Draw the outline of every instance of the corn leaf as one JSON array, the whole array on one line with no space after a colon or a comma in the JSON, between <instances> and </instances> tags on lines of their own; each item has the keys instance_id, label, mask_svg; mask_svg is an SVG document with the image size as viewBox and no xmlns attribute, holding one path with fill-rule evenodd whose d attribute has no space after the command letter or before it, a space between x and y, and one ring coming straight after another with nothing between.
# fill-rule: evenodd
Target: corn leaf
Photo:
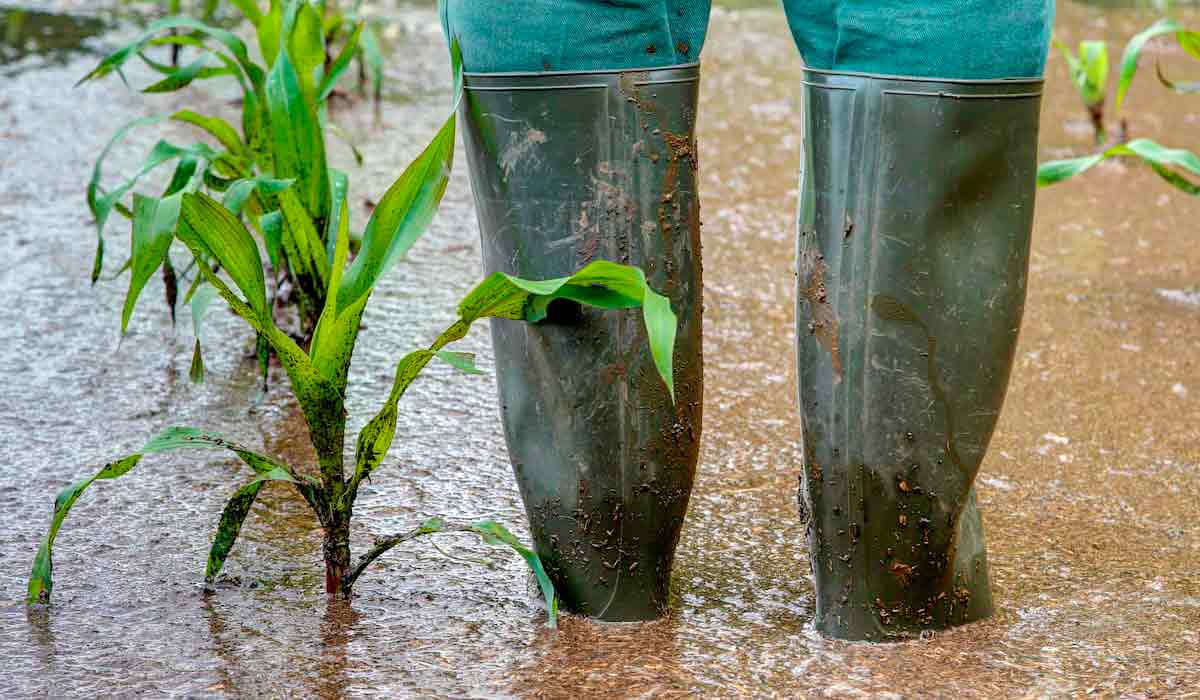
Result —
<instances>
[{"instance_id":1,"label":"corn leaf","mask_svg":"<svg viewBox=\"0 0 1200 700\"><path fill-rule=\"evenodd\" d=\"M1188 30L1182 25L1170 18L1163 18L1130 39L1123 54L1116 99L1116 109L1120 108L1137 69L1141 53L1146 43L1153 38L1166 34L1174 34L1178 43L1191 55L1200 58L1200 34Z\"/></svg>"},{"instance_id":2,"label":"corn leaf","mask_svg":"<svg viewBox=\"0 0 1200 700\"><path fill-rule=\"evenodd\" d=\"M1044 186L1057 183L1080 174L1106 159L1116 157L1136 157L1151 166L1157 174L1173 186L1189 194L1200 194L1200 186L1190 181L1180 170L1195 176L1200 176L1200 157L1188 150L1168 148L1145 138L1114 146L1100 153L1073 159L1053 161L1042 164L1038 171L1038 186Z\"/></svg>"},{"instance_id":3,"label":"corn leaf","mask_svg":"<svg viewBox=\"0 0 1200 700\"><path fill-rule=\"evenodd\" d=\"M74 483L60 491L55 501L50 526L34 559L27 590L27 603L48 603L53 589L52 570L52 547L62 524L74 504L94 481L116 479L128 473L147 455L178 449L202 447L228 449L235 453L262 477L271 478L281 470L292 481L291 470L284 465L216 435L192 428L175 427L167 429L151 440L136 453L107 464L91 477Z\"/></svg>"},{"instance_id":4,"label":"corn leaf","mask_svg":"<svg viewBox=\"0 0 1200 700\"><path fill-rule=\"evenodd\" d=\"M598 260L569 277L540 281L525 280L502 273L495 273L482 282L460 303L459 314L462 321L469 324L480 318L495 317L537 322L544 319L549 304L556 299L568 299L597 308L618 309L642 307L647 337L656 367L673 400L674 396L672 359L677 327L677 319L667 299L652 289L639 268Z\"/></svg>"},{"instance_id":5,"label":"corn leaf","mask_svg":"<svg viewBox=\"0 0 1200 700\"><path fill-rule=\"evenodd\" d=\"M163 198L147 197L139 195L134 195L134 216L132 226L132 247L130 284L122 310L121 333L125 334L139 295L152 274L161 266L173 239L180 209L180 194L174 194Z\"/></svg>"},{"instance_id":6,"label":"corn leaf","mask_svg":"<svg viewBox=\"0 0 1200 700\"><path fill-rule=\"evenodd\" d=\"M374 29L369 24L365 24L360 39L361 53L363 61L367 67L367 72L371 81L372 95L377 101L382 98L382 85L384 73L384 57L378 36Z\"/></svg>"},{"instance_id":7,"label":"corn leaf","mask_svg":"<svg viewBox=\"0 0 1200 700\"><path fill-rule=\"evenodd\" d=\"M198 127L213 137L236 158L240 159L248 163L253 160L247 146L242 141L236 130L226 121L219 117L203 115L190 110L180 110L171 115L170 119Z\"/></svg>"},{"instance_id":8,"label":"corn leaf","mask_svg":"<svg viewBox=\"0 0 1200 700\"><path fill-rule=\"evenodd\" d=\"M322 81L318 93L318 101L324 102L336 86L336 84L349 65L358 49L359 41L365 24L359 22L338 55L334 60Z\"/></svg>"},{"instance_id":9,"label":"corn leaf","mask_svg":"<svg viewBox=\"0 0 1200 700\"><path fill-rule=\"evenodd\" d=\"M208 308L217 295L217 290L210 284L201 282L192 293L189 302L194 334L194 346L193 355L189 371L189 379L194 383L199 384L204 382L205 370L202 353L202 331L204 318Z\"/></svg>"},{"instance_id":10,"label":"corn leaf","mask_svg":"<svg viewBox=\"0 0 1200 700\"><path fill-rule=\"evenodd\" d=\"M287 50L280 50L267 80L266 92L274 159L274 173L276 177L295 180L294 190L313 221L324 221L329 205L329 178L327 170L324 139L315 99L306 95L299 76L292 64Z\"/></svg>"},{"instance_id":11,"label":"corn leaf","mask_svg":"<svg viewBox=\"0 0 1200 700\"><path fill-rule=\"evenodd\" d=\"M230 51L255 89L261 89L265 75L262 69L250 59L244 42L231 32L211 26L192 18L184 16L171 16L152 22L137 39L106 57L90 72L80 79L79 84L98 78L103 77L120 68L132 57L139 54L159 33L172 29L184 29L216 40Z\"/></svg>"},{"instance_id":12,"label":"corn leaf","mask_svg":"<svg viewBox=\"0 0 1200 700\"><path fill-rule=\"evenodd\" d=\"M208 584L214 582L222 569L230 551L235 543L243 524L261 489L269 481L282 481L297 484L296 480L284 468L276 468L260 476L237 490L228 502L221 515L208 558L205 573L205 579Z\"/></svg>"},{"instance_id":13,"label":"corn leaf","mask_svg":"<svg viewBox=\"0 0 1200 700\"><path fill-rule=\"evenodd\" d=\"M186 225L179 228L179 238L192 249L202 270L219 291L224 286L201 260L207 256L218 261L245 297L244 305L248 305L259 325L258 330L271 323L270 310L267 303L264 277L261 260L255 241L240 220L219 203L203 193L187 193L182 198L181 217ZM236 311L241 300L227 298Z\"/></svg>"}]
</instances>

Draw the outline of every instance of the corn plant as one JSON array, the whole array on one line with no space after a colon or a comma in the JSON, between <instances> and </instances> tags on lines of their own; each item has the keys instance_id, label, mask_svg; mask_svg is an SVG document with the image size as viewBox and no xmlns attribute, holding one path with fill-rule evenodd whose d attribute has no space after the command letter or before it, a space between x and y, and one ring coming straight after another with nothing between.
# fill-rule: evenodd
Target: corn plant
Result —
<instances>
[{"instance_id":1,"label":"corn plant","mask_svg":"<svg viewBox=\"0 0 1200 700\"><path fill-rule=\"evenodd\" d=\"M1038 171L1038 185L1043 186L1067 180L1088 170L1107 159L1125 157L1138 159L1146 164L1171 185L1188 194L1200 195L1200 185L1189 177L1200 176L1200 157L1188 149L1167 147L1149 138L1140 138L1109 147L1097 153L1075 158L1051 161L1042 164ZM1153 38L1169 34L1188 56L1200 60L1200 33L1189 30L1172 19L1163 19L1131 38L1123 52L1114 108L1119 111L1138 68L1143 48ZM1156 72L1161 84L1179 94L1200 93L1200 82L1175 82L1165 76L1160 65L1156 65Z\"/></svg>"},{"instance_id":2,"label":"corn plant","mask_svg":"<svg viewBox=\"0 0 1200 700\"><path fill-rule=\"evenodd\" d=\"M308 338L323 307L328 270L317 253L330 253L334 244L331 221L332 191L346 188L346 174L328 167L324 134L328 126L325 102L352 60L365 25L356 24L336 57L329 61L319 9L304 0L273 0L265 13L251 0L233 2L253 24L264 65L251 60L247 45L233 33L185 16L172 16L152 23L142 35L102 60L80 83L117 73L124 79L123 66L136 56L163 77L143 90L147 93L178 91L198 80L231 76L242 94L240 131L222 118L184 109L168 116L137 119L119 129L97 159L87 191L87 200L96 222L98 243L91 277L94 284L103 269L105 225L114 210L132 219L132 255L122 268L131 272L120 328L125 333L142 289L156 270L161 270L173 319L179 283L170 254L171 235L177 220L178 206L154 207L154 231L139 230L135 193L133 206L124 202L142 177L164 164L175 162L175 169L163 193L152 200L157 203L181 192L203 191L222 198L228 208L244 217L263 243L276 277L276 292L285 280L291 293L277 296L295 299L300 318L299 336ZM189 124L206 133L217 145L200 142L187 147L159 140L134 175L110 190L101 185L103 163L113 148L132 129L165 120ZM153 60L148 50L160 45L183 47L198 54L177 68ZM302 210L305 217L288 216L286 212ZM197 285L203 277L196 273L189 282Z\"/></svg>"},{"instance_id":3,"label":"corn plant","mask_svg":"<svg viewBox=\"0 0 1200 700\"><path fill-rule=\"evenodd\" d=\"M360 32L356 46L355 56L358 76L358 87L360 94L365 94L368 84L377 108L381 102L384 73L384 60L383 49L378 30L378 22L367 18L363 11L364 0L356 0L348 9L342 9L341 3L331 0L325 0L322 10L323 28L327 45L332 47L348 42L356 31Z\"/></svg>"},{"instance_id":4,"label":"corn plant","mask_svg":"<svg viewBox=\"0 0 1200 700\"><path fill-rule=\"evenodd\" d=\"M280 360L305 420L318 463L304 470L251 450L211 432L189 427L171 427L150 440L137 452L108 463L94 475L66 487L56 497L49 529L34 559L28 587L28 602L48 602L52 588L52 547L63 522L77 499L96 481L117 479L133 470L145 456L178 449L205 448L230 450L249 466L255 476L233 493L219 520L205 571L206 582L215 581L260 490L269 483L282 482L295 489L315 513L324 531L325 592L346 597L364 570L386 550L417 537L443 532L474 532L490 543L510 545L529 563L541 586L553 624L556 608L553 588L536 554L491 520L457 525L433 517L410 531L381 539L353 563L350 546L351 517L361 484L375 473L395 439L400 399L429 362L436 359L468 373L478 373L472 355L445 349L465 336L474 322L487 317L535 323L545 319L550 302L562 300L608 309L641 308L657 370L673 396L672 358L677 322L667 299L650 288L641 269L604 261L594 261L570 277L532 282L497 272L480 283L460 302L457 319L428 348L409 353L398 362L391 390L382 407L357 435L352 465L345 456L347 375L364 310L376 284L427 228L447 186L455 143L454 109L431 143L384 194L367 224L359 253L350 261L347 189L333 187L330 226L334 244L328 255L316 243L318 224L298 195L280 197L287 227L294 231L325 281L324 302L307 352L276 325L267 296L263 262L254 236L234 212L204 192L178 191L158 199L140 198L133 216L161 238L174 237L188 248L202 281L192 300L220 297L265 340ZM461 95L461 69L456 43L453 49L456 95ZM158 224L171 218L178 223L172 227Z\"/></svg>"},{"instance_id":5,"label":"corn plant","mask_svg":"<svg viewBox=\"0 0 1200 700\"><path fill-rule=\"evenodd\" d=\"M1105 140L1104 107L1106 99L1109 70L1107 47L1104 41L1081 41L1076 52L1054 37L1053 44L1063 56L1067 63L1071 81L1089 114L1098 144Z\"/></svg>"}]
</instances>

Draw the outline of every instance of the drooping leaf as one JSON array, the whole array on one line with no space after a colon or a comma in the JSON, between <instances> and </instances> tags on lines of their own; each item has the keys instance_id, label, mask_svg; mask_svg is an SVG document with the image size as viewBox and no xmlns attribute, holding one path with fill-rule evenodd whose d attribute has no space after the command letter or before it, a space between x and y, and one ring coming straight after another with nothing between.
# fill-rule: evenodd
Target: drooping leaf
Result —
<instances>
[{"instance_id":1,"label":"drooping leaf","mask_svg":"<svg viewBox=\"0 0 1200 700\"><path fill-rule=\"evenodd\" d=\"M205 580L209 583L214 582L222 569L230 551L235 543L244 522L263 485L269 481L283 481L295 484L296 480L284 469L276 468L260 476L237 490L224 508L208 557L205 573Z\"/></svg>"},{"instance_id":2,"label":"drooping leaf","mask_svg":"<svg viewBox=\"0 0 1200 700\"><path fill-rule=\"evenodd\" d=\"M132 227L132 243L130 284L122 310L121 333L125 334L139 295L152 274L161 266L173 239L180 209L181 194L174 194L163 198L147 197L139 195L134 195L134 215Z\"/></svg>"},{"instance_id":3,"label":"drooping leaf","mask_svg":"<svg viewBox=\"0 0 1200 700\"><path fill-rule=\"evenodd\" d=\"M229 449L233 451L258 473L265 478L279 469L290 476L291 470L277 462L215 435L192 428L169 428L148 442L136 453L107 464L91 477L74 483L62 490L56 499L49 529L34 559L27 590L27 603L48 602L53 589L52 570L52 553L53 545L62 524L72 507L85 490L95 481L116 479L126 474L139 464L145 455L183 448L204 447Z\"/></svg>"},{"instance_id":4,"label":"drooping leaf","mask_svg":"<svg viewBox=\"0 0 1200 700\"><path fill-rule=\"evenodd\" d=\"M163 79L143 89L144 93L159 93L176 91L190 84L199 77L208 66L209 58L208 54L201 54L198 58L184 66L172 71Z\"/></svg>"},{"instance_id":5,"label":"drooping leaf","mask_svg":"<svg viewBox=\"0 0 1200 700\"><path fill-rule=\"evenodd\" d=\"M246 145L241 140L236 130L226 121L219 117L203 115L190 110L180 110L171 115L170 119L193 125L203 130L212 136L236 158L249 162L252 158Z\"/></svg>"},{"instance_id":6,"label":"drooping leaf","mask_svg":"<svg viewBox=\"0 0 1200 700\"><path fill-rule=\"evenodd\" d=\"M1200 93L1200 81L1174 81L1166 77L1162 71L1162 65L1156 62L1156 74L1161 84L1178 94L1191 94Z\"/></svg>"},{"instance_id":7,"label":"drooping leaf","mask_svg":"<svg viewBox=\"0 0 1200 700\"><path fill-rule=\"evenodd\" d=\"M359 484L367 479L387 454L395 434L399 402L411 384L434 357L438 358L459 369L472 374L482 374L474 367L473 358L463 353L451 353L435 350L419 350L407 354L397 365L391 391L383 407L360 432L356 443L355 472L346 496L351 500L355 497Z\"/></svg>"},{"instance_id":8,"label":"drooping leaf","mask_svg":"<svg viewBox=\"0 0 1200 700\"><path fill-rule=\"evenodd\" d=\"M126 61L140 53L144 47L160 33L172 29L185 29L197 34L213 38L227 48L234 57L255 89L261 89L264 78L263 70L250 59L245 44L233 33L185 16L171 16L152 22L137 39L106 57L90 72L81 79L79 83L102 77L122 67Z\"/></svg>"},{"instance_id":9,"label":"drooping leaf","mask_svg":"<svg viewBox=\"0 0 1200 700\"><path fill-rule=\"evenodd\" d=\"M1195 48L1200 39L1200 34L1190 31L1173 19L1163 18L1130 39L1123 54L1116 99L1116 108L1120 109L1137 69L1142 50L1147 42L1155 37L1167 34L1175 34L1177 40L1183 48L1191 53L1191 48Z\"/></svg>"},{"instance_id":10,"label":"drooping leaf","mask_svg":"<svg viewBox=\"0 0 1200 700\"><path fill-rule=\"evenodd\" d=\"M123 125L115 132L96 159L86 191L89 208L96 220L98 249L93 263L92 284L96 282L102 269L103 250L104 246L103 229L109 215L119 198L111 199L104 197L100 185L103 163L116 144L121 141L128 132L136 127L148 125L162 120L161 116L154 116L136 119Z\"/></svg>"},{"instance_id":11,"label":"drooping leaf","mask_svg":"<svg viewBox=\"0 0 1200 700\"><path fill-rule=\"evenodd\" d=\"M524 559L526 563L533 572L543 594L548 614L548 620L547 625L554 629L557 625L558 606L555 590L538 555L532 550L526 547L508 530L494 521L479 521L471 525L471 530L480 536L487 545L508 546Z\"/></svg>"},{"instance_id":12,"label":"drooping leaf","mask_svg":"<svg viewBox=\"0 0 1200 700\"><path fill-rule=\"evenodd\" d=\"M646 281L644 273L638 268L597 260L570 277L539 281L525 280L501 273L495 273L481 283L460 303L459 313L461 320L469 324L480 318L495 317L537 322L544 319L549 304L556 299L568 299L599 308L618 309L642 307L647 337L657 370L674 400L672 359L677 325L677 320L667 299L653 290Z\"/></svg>"},{"instance_id":13,"label":"drooping leaf","mask_svg":"<svg viewBox=\"0 0 1200 700\"><path fill-rule=\"evenodd\" d=\"M1188 150L1168 148L1150 139L1137 139L1125 144L1119 144L1100 153L1073 159L1053 161L1042 164L1038 171L1038 185L1044 186L1056 183L1078 175L1106 159L1114 157L1136 157L1151 166L1164 180L1188 194L1200 194L1200 186L1188 180L1179 170L1184 171L1194 176L1200 176L1200 157Z\"/></svg>"},{"instance_id":14,"label":"drooping leaf","mask_svg":"<svg viewBox=\"0 0 1200 700\"><path fill-rule=\"evenodd\" d=\"M554 629L557 625L558 611L557 597L553 586L538 555L531 549L525 546L509 531L501 525L491 520L484 520L463 524L449 522L438 516L426 520L417 527L404 533L377 539L375 545L359 559L353 569L343 580L343 586L349 589L373 561L396 546L428 535L466 533L477 535L487 545L509 547L523 559L535 575L544 598L548 615L547 626Z\"/></svg>"}]
</instances>

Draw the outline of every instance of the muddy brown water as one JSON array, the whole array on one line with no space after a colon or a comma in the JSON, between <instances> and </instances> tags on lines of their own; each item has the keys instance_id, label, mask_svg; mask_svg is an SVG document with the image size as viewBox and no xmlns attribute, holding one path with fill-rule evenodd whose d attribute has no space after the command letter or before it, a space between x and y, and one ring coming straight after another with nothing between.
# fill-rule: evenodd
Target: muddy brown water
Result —
<instances>
[{"instance_id":1,"label":"muddy brown water","mask_svg":"<svg viewBox=\"0 0 1200 700\"><path fill-rule=\"evenodd\" d=\"M979 479L998 614L988 621L899 645L875 646L826 641L811 631L812 593L794 496L801 460L792 353L793 260L799 62L777 8L718 9L705 55L700 134L706 281L707 394L701 467L675 569L672 616L650 624L602 625L566 616L558 632L548 631L520 561L468 540L444 540L442 549L495 562L491 569L447 557L423 543L396 549L360 582L352 604L327 603L321 590L318 527L300 499L282 488L267 487L226 568L231 580L206 597L199 582L220 507L249 471L216 452L155 456L120 481L100 484L77 505L57 543L54 607L27 609L21 602L29 566L56 490L174 423L208 427L296 462L308 458L303 422L279 384L258 403L246 329L223 311L210 314L207 385L189 384L190 323L171 328L152 280L123 343L116 337L125 278L88 287L94 233L82 196L92 159L117 123L194 104L233 113L226 94L143 96L110 82L69 89L95 58L21 64L0 86L0 442L0 687L8 697L231 696L670 697L674 696L987 697L1194 697L1200 694L1200 307L1180 302L1200 279L1199 206L1133 163L1110 165L1039 195L1028 309L1007 405ZM355 548L432 515L497 518L528 539L499 428L493 381L434 368L406 396L395 448L357 505ZM430 232L376 292L352 371L350 407L355 430L385 397L394 360L435 336L480 271L478 237L461 153L445 204ZM394 12L398 50L390 63L388 100L377 125L367 105L339 106L334 117L362 142L367 163L357 169L341 145L334 156L350 170L358 226L367 218L363 198L377 196L435 129L450 96L427 78L448 70L433 12L407 6ZM1146 72L1128 98L1130 130L1181 146L1200 131L1200 102L1166 94ZM1088 151L1087 120L1056 57L1050 61L1041 148L1048 159ZM1062 1L1057 31L1066 41L1104 36L1117 45L1156 17L1147 9L1103 9ZM128 172L159 136L190 138L182 128L138 131L113 159L109 173ZM129 247L122 225L108 228L110 276ZM461 344L490 369L488 334L482 326ZM1155 52L1174 75L1186 76L1187 61L1165 47ZM111 49L127 30L100 38ZM1200 12L1179 12L1194 27Z\"/></svg>"}]
</instances>

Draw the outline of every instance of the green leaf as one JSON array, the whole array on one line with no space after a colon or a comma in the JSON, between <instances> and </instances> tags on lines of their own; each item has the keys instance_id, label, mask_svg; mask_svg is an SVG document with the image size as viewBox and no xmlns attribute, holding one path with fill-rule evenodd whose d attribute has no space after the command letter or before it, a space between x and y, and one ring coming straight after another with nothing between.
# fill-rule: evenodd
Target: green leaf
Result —
<instances>
[{"instance_id":1,"label":"green leaf","mask_svg":"<svg viewBox=\"0 0 1200 700\"><path fill-rule=\"evenodd\" d=\"M549 303L556 299L568 299L599 308L616 309L642 307L647 336L656 367L674 401L672 360L677 324L677 319L667 299L653 290L646 281L644 273L638 268L598 259L570 277L539 281L524 280L502 273L495 273L481 283L460 303L459 314L462 321L469 324L481 318L494 317L536 322L544 319Z\"/></svg>"},{"instance_id":2,"label":"green leaf","mask_svg":"<svg viewBox=\"0 0 1200 700\"><path fill-rule=\"evenodd\" d=\"M276 210L268 213L259 218L259 225L263 234L264 242L272 267L278 270L282 253L283 225L283 216L281 211Z\"/></svg>"},{"instance_id":3,"label":"green leaf","mask_svg":"<svg viewBox=\"0 0 1200 700\"><path fill-rule=\"evenodd\" d=\"M236 130L226 121L219 117L203 115L190 110L180 110L171 115L170 119L193 125L203 130L212 136L235 157L248 163L253 160L248 148L241 140Z\"/></svg>"},{"instance_id":4,"label":"green leaf","mask_svg":"<svg viewBox=\"0 0 1200 700\"><path fill-rule=\"evenodd\" d=\"M130 284L123 307L120 333L125 334L139 295L152 274L161 266L173 239L180 208L180 194L175 194L161 199L134 195L134 215L132 227L132 243Z\"/></svg>"},{"instance_id":5,"label":"green leaf","mask_svg":"<svg viewBox=\"0 0 1200 700\"><path fill-rule=\"evenodd\" d=\"M296 484L295 480L285 469L277 468L266 473L238 489L228 502L219 521L217 530L208 557L205 574L206 583L214 582L222 569L228 555L236 541L245 520L263 485L269 481L282 481Z\"/></svg>"},{"instance_id":6,"label":"green leaf","mask_svg":"<svg viewBox=\"0 0 1200 700\"><path fill-rule=\"evenodd\" d=\"M394 437L398 412L398 403L412 383L435 356L454 367L472 374L482 374L474 365L473 356L465 353L452 353L434 350L420 350L409 353L397 364L392 389L383 407L360 432L356 443L355 472L346 496L352 501L361 482L367 479L387 454Z\"/></svg>"},{"instance_id":7,"label":"green leaf","mask_svg":"<svg viewBox=\"0 0 1200 700\"><path fill-rule=\"evenodd\" d=\"M458 369L469 374L481 375L486 374L481 370L479 370L475 364L475 355L472 353L459 352L442 350L434 353L437 358Z\"/></svg>"},{"instance_id":8,"label":"green leaf","mask_svg":"<svg viewBox=\"0 0 1200 700\"><path fill-rule=\"evenodd\" d=\"M1116 98L1116 109L1120 109L1132 80L1137 70L1140 54L1145 44L1152 38L1165 34L1183 31L1183 26L1168 18L1163 18L1148 28L1139 33L1130 39L1123 54Z\"/></svg>"},{"instance_id":9,"label":"green leaf","mask_svg":"<svg viewBox=\"0 0 1200 700\"><path fill-rule=\"evenodd\" d=\"M507 529L495 522L486 520L473 523L470 527L471 531L479 535L485 543L491 545L508 546L523 558L534 574L544 597L548 614L548 626L554 629L557 625L558 606L555 590L537 554L530 549L522 545L518 539Z\"/></svg>"},{"instance_id":10,"label":"green leaf","mask_svg":"<svg viewBox=\"0 0 1200 700\"><path fill-rule=\"evenodd\" d=\"M62 524L72 507L85 490L95 481L116 479L130 472L145 455L183 448L203 447L228 449L233 451L264 478L275 478L278 469L288 476L287 480L293 480L290 469L271 459L258 454L218 436L195 429L178 427L167 429L151 440L136 453L107 464L92 477L72 484L61 491L56 498L50 526L34 560L27 589L27 600L29 604L48 602L53 588L52 571L52 547Z\"/></svg>"},{"instance_id":11,"label":"green leaf","mask_svg":"<svg viewBox=\"0 0 1200 700\"><path fill-rule=\"evenodd\" d=\"M294 190L312 219L322 221L326 218L329 204L329 178L327 170L324 140L315 98L306 95L298 75L288 55L288 50L279 53L268 77L266 88L275 176L295 180Z\"/></svg>"},{"instance_id":12,"label":"green leaf","mask_svg":"<svg viewBox=\"0 0 1200 700\"><path fill-rule=\"evenodd\" d=\"M114 52L102 60L97 67L83 77L78 84L97 78L103 77L115 70L119 70L129 58L139 54L145 46L151 42L158 33L173 29L186 29L203 36L211 37L226 47L233 55L255 89L260 89L263 83L264 74L261 68L250 60L245 44L233 33L206 24L187 16L174 16L161 19L148 25L147 30L131 43Z\"/></svg>"},{"instance_id":13,"label":"green leaf","mask_svg":"<svg viewBox=\"0 0 1200 700\"><path fill-rule=\"evenodd\" d=\"M1094 105L1103 103L1106 96L1107 80L1109 71L1107 47L1105 41L1082 41L1079 47L1080 60L1084 67L1080 80L1080 90L1087 104Z\"/></svg>"},{"instance_id":14,"label":"green leaf","mask_svg":"<svg viewBox=\"0 0 1200 700\"><path fill-rule=\"evenodd\" d=\"M1169 79L1163 74L1161 64L1156 62L1156 73L1160 83L1178 94L1191 94L1200 93L1200 81L1175 82Z\"/></svg>"},{"instance_id":15,"label":"green leaf","mask_svg":"<svg viewBox=\"0 0 1200 700\"><path fill-rule=\"evenodd\" d=\"M180 227L178 235L194 252L202 271L208 270L206 276L220 292L223 286L207 266L202 262L203 256L210 256L216 259L246 297L245 302L261 327L272 323L269 307L267 303L264 275L258 249L252 237L240 220L214 199L202 193L188 193L183 196L181 218L186 225ZM239 311L237 303L242 301L226 297L235 311Z\"/></svg>"},{"instance_id":16,"label":"green leaf","mask_svg":"<svg viewBox=\"0 0 1200 700\"><path fill-rule=\"evenodd\" d=\"M455 116L451 115L430 144L406 169L380 200L364 231L362 248L342 280L338 296L336 313L340 316L368 295L382 275L406 252L426 230L439 205L449 180L455 142Z\"/></svg>"},{"instance_id":17,"label":"green leaf","mask_svg":"<svg viewBox=\"0 0 1200 700\"><path fill-rule=\"evenodd\" d=\"M201 283L191 295L190 306L194 336L194 348L192 361L189 370L189 377L192 382L198 384L203 382L205 371L202 354L202 330L204 317L211 303L217 296L217 291L211 284Z\"/></svg>"},{"instance_id":18,"label":"green leaf","mask_svg":"<svg viewBox=\"0 0 1200 700\"><path fill-rule=\"evenodd\" d=\"M262 21L263 16L254 0L230 0L230 3L236 7L252 25L257 25Z\"/></svg>"},{"instance_id":19,"label":"green leaf","mask_svg":"<svg viewBox=\"0 0 1200 700\"><path fill-rule=\"evenodd\" d=\"M290 271L301 280L311 279L322 292L330 275L329 263L324 244L308 212L292 190L286 190L279 193L280 209L284 216L283 249L286 255Z\"/></svg>"},{"instance_id":20,"label":"green leaf","mask_svg":"<svg viewBox=\"0 0 1200 700\"><path fill-rule=\"evenodd\" d=\"M322 102L326 100L349 65L358 48L359 40L364 28L364 23L359 22L343 47L331 65L329 70L322 80L318 93L318 101Z\"/></svg>"},{"instance_id":21,"label":"green leaf","mask_svg":"<svg viewBox=\"0 0 1200 700\"><path fill-rule=\"evenodd\" d=\"M369 25L364 25L360 39L362 58L367 67L372 86L372 95L377 100L381 99L382 93L382 85L384 73L384 57L378 36L373 28Z\"/></svg>"},{"instance_id":22,"label":"green leaf","mask_svg":"<svg viewBox=\"0 0 1200 700\"><path fill-rule=\"evenodd\" d=\"M127 133L134 128L155 123L163 119L159 115L137 119L125 124L117 130L102 150L93 166L92 174L86 189L88 206L96 221L98 246L93 265L92 284L96 282L101 271L104 245L103 229L107 219L118 199L110 199L103 197L100 185L103 164L108 155L117 143L122 140Z\"/></svg>"},{"instance_id":23,"label":"green leaf","mask_svg":"<svg viewBox=\"0 0 1200 700\"><path fill-rule=\"evenodd\" d=\"M287 45L288 55L298 75L300 84L306 97L315 104L317 100L317 86L325 59L324 37L320 15L314 6L305 1L294 4L295 16L290 28Z\"/></svg>"},{"instance_id":24,"label":"green leaf","mask_svg":"<svg viewBox=\"0 0 1200 700\"><path fill-rule=\"evenodd\" d=\"M261 52L268 66L272 66L278 55L283 23L283 13L281 3L277 0L270 0L268 12L262 16L261 20L255 23Z\"/></svg>"},{"instance_id":25,"label":"green leaf","mask_svg":"<svg viewBox=\"0 0 1200 700\"><path fill-rule=\"evenodd\" d=\"M1200 176L1200 157L1188 150L1168 148L1148 139L1137 139L1126 144L1119 144L1097 154L1073 159L1047 162L1040 166L1038 172L1038 186L1050 185L1080 174L1106 159L1114 157L1136 157L1151 166L1164 180L1188 194L1200 194L1200 186L1193 183L1176 170L1181 169L1195 176Z\"/></svg>"},{"instance_id":26,"label":"green leaf","mask_svg":"<svg viewBox=\"0 0 1200 700\"><path fill-rule=\"evenodd\" d=\"M292 185L292 180L283 180L266 177L254 177L240 179L230 184L223 197L222 204L234 214L240 214L249 198L256 192L269 196L276 195Z\"/></svg>"},{"instance_id":27,"label":"green leaf","mask_svg":"<svg viewBox=\"0 0 1200 700\"><path fill-rule=\"evenodd\" d=\"M165 78L143 89L144 93L160 93L176 91L190 84L199 77L207 67L209 59L208 54L203 54L190 63L167 74Z\"/></svg>"}]
</instances>

